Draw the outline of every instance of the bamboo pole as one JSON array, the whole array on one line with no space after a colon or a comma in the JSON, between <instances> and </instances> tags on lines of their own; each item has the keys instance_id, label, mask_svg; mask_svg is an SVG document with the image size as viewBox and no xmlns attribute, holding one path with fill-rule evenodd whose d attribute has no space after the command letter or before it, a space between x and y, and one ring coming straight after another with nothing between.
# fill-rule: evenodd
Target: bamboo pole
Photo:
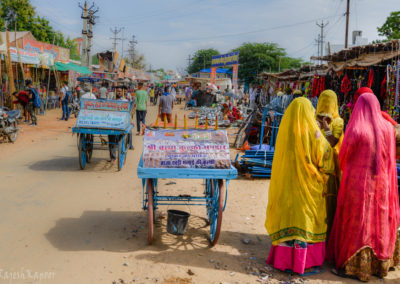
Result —
<instances>
[{"instance_id":1,"label":"bamboo pole","mask_svg":"<svg viewBox=\"0 0 400 284\"><path fill-rule=\"evenodd\" d=\"M218 130L218 115L216 115L215 124L215 130Z\"/></svg>"},{"instance_id":2,"label":"bamboo pole","mask_svg":"<svg viewBox=\"0 0 400 284\"><path fill-rule=\"evenodd\" d=\"M208 127L208 117L206 117L205 122L205 128L207 131Z\"/></svg>"},{"instance_id":3,"label":"bamboo pole","mask_svg":"<svg viewBox=\"0 0 400 284\"><path fill-rule=\"evenodd\" d=\"M16 92L15 91L14 77L13 74L11 60L10 48L10 44L9 33L7 29L6 32L6 37L7 55L7 70L9 82L9 92L10 92L9 96L11 99L11 108L15 110L15 106L16 105L12 104L13 97L12 99L12 93Z\"/></svg>"},{"instance_id":4,"label":"bamboo pole","mask_svg":"<svg viewBox=\"0 0 400 284\"><path fill-rule=\"evenodd\" d=\"M20 53L19 52L19 48L16 34L17 32L17 27L16 25L17 21L15 21L15 42L18 58L20 67L22 74L23 81L25 84L25 77L24 70L22 62ZM17 71L17 68L16 69Z\"/></svg>"},{"instance_id":5,"label":"bamboo pole","mask_svg":"<svg viewBox=\"0 0 400 284\"><path fill-rule=\"evenodd\" d=\"M167 120L166 115L165 113L163 118L164 122L164 129L168 128L167 127Z\"/></svg>"},{"instance_id":6,"label":"bamboo pole","mask_svg":"<svg viewBox=\"0 0 400 284\"><path fill-rule=\"evenodd\" d=\"M195 123L195 129L199 128L198 127L198 117L196 114Z\"/></svg>"},{"instance_id":7,"label":"bamboo pole","mask_svg":"<svg viewBox=\"0 0 400 284\"><path fill-rule=\"evenodd\" d=\"M187 130L188 129L187 126L187 119L185 114L184 117L184 129Z\"/></svg>"},{"instance_id":8,"label":"bamboo pole","mask_svg":"<svg viewBox=\"0 0 400 284\"><path fill-rule=\"evenodd\" d=\"M177 118L177 114L175 114L174 128L177 129L177 123L178 125Z\"/></svg>"}]
</instances>

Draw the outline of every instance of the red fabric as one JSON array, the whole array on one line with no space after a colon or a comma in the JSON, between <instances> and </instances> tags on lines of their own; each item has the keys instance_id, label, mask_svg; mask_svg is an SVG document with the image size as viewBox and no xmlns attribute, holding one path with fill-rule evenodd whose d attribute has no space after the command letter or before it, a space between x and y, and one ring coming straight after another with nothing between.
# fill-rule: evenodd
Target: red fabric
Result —
<instances>
[{"instance_id":1,"label":"red fabric","mask_svg":"<svg viewBox=\"0 0 400 284\"><path fill-rule=\"evenodd\" d=\"M312 84L312 88L311 97L314 97L318 96L319 82L319 81L318 77L314 77Z\"/></svg>"},{"instance_id":2,"label":"red fabric","mask_svg":"<svg viewBox=\"0 0 400 284\"><path fill-rule=\"evenodd\" d=\"M368 88L371 88L373 83L374 76L374 72L373 69L370 69L369 74L368 80L367 84Z\"/></svg>"},{"instance_id":3,"label":"red fabric","mask_svg":"<svg viewBox=\"0 0 400 284\"><path fill-rule=\"evenodd\" d=\"M328 244L327 259L335 261L336 268L342 268L347 260L364 247L371 247L378 259L383 260L391 258L395 249L396 232L400 222L399 202L397 185L396 152L394 128L385 120L381 114L379 103L374 94L366 93L359 97L346 130L339 156L339 162L343 175L338 196L336 213Z\"/></svg>"},{"instance_id":4,"label":"red fabric","mask_svg":"<svg viewBox=\"0 0 400 284\"><path fill-rule=\"evenodd\" d=\"M386 74L381 84L380 93L381 100L382 99L386 99L387 94L386 89Z\"/></svg>"},{"instance_id":5,"label":"red fabric","mask_svg":"<svg viewBox=\"0 0 400 284\"><path fill-rule=\"evenodd\" d=\"M396 126L398 123L387 113L383 111L382 112L381 111L383 118L389 122L394 126Z\"/></svg>"},{"instance_id":6,"label":"red fabric","mask_svg":"<svg viewBox=\"0 0 400 284\"><path fill-rule=\"evenodd\" d=\"M351 83L348 77L346 76L348 75L345 75L342 80L341 85L341 92L344 93L345 96L347 96L351 89Z\"/></svg>"}]
</instances>

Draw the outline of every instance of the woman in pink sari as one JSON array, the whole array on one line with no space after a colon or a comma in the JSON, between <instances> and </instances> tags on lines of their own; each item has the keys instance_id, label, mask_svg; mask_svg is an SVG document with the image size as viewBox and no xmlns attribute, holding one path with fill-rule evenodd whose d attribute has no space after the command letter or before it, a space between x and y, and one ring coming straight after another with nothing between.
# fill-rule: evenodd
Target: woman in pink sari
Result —
<instances>
[{"instance_id":1,"label":"woman in pink sari","mask_svg":"<svg viewBox=\"0 0 400 284\"><path fill-rule=\"evenodd\" d=\"M386 276L390 268L400 263L400 253L398 233L400 217L395 154L395 134L393 126L382 116L378 100L373 93L368 92L363 94L358 98L345 133L339 156L339 163L343 174L338 196L337 207L332 229L328 244L327 258L334 261L337 269L335 272L342 276L356 277L362 281L368 281L373 274L379 277Z\"/></svg>"}]
</instances>

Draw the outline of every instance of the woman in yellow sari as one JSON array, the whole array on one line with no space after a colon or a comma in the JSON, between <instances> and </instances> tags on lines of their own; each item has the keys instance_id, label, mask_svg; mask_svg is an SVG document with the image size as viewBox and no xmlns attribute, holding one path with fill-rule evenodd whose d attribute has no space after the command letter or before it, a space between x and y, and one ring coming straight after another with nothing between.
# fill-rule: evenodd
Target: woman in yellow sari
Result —
<instances>
[{"instance_id":1,"label":"woman in yellow sari","mask_svg":"<svg viewBox=\"0 0 400 284\"><path fill-rule=\"evenodd\" d=\"M316 114L317 121L320 125L322 132L330 144L334 149L334 161L336 166L337 172L330 174L327 184L326 206L327 208L327 223L328 227L327 232L328 237L331 227L332 227L336 209L337 201L337 196L340 183L340 172L338 164L338 157L343 138L344 126L344 120L339 116L337 96L335 92L331 90L325 90L319 96Z\"/></svg>"},{"instance_id":2,"label":"woman in yellow sari","mask_svg":"<svg viewBox=\"0 0 400 284\"><path fill-rule=\"evenodd\" d=\"M335 168L333 160L333 150L321 131L315 118L315 110L309 100L305 98L296 98L289 106L284 115L279 129L272 168L272 173L269 190L267 216L265 225L271 239L272 244L267 263L283 271L289 270L301 274L308 268L322 265L325 257L325 244L327 228L325 194L327 178L326 174L333 173Z\"/></svg>"}]
</instances>

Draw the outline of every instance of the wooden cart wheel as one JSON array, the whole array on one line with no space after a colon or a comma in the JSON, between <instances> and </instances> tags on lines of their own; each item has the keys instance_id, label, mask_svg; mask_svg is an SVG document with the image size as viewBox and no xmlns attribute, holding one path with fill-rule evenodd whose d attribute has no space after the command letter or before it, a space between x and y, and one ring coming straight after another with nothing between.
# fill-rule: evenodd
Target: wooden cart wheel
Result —
<instances>
[{"instance_id":1,"label":"wooden cart wheel","mask_svg":"<svg viewBox=\"0 0 400 284\"><path fill-rule=\"evenodd\" d=\"M213 205L211 218L210 225L210 238L211 246L214 246L218 241L221 229L222 222L223 206L224 181L220 179L219 179L216 184L216 185L213 189L213 194L215 198L213 201Z\"/></svg>"},{"instance_id":2,"label":"wooden cart wheel","mask_svg":"<svg viewBox=\"0 0 400 284\"><path fill-rule=\"evenodd\" d=\"M85 168L87 159L86 145L85 136L84 134L80 134L79 137L78 149L79 155L79 162L80 168L83 170Z\"/></svg>"},{"instance_id":3,"label":"wooden cart wheel","mask_svg":"<svg viewBox=\"0 0 400 284\"><path fill-rule=\"evenodd\" d=\"M149 245L152 245L153 241L154 225L155 216L153 198L153 193L154 189L153 180L151 179L147 179L147 192L148 208L147 206L148 214L148 239Z\"/></svg>"},{"instance_id":4,"label":"wooden cart wheel","mask_svg":"<svg viewBox=\"0 0 400 284\"><path fill-rule=\"evenodd\" d=\"M118 146L118 169L119 171L122 170L123 166L125 162L126 154L126 142L125 135L123 135L122 138L119 139Z\"/></svg>"},{"instance_id":5,"label":"wooden cart wheel","mask_svg":"<svg viewBox=\"0 0 400 284\"><path fill-rule=\"evenodd\" d=\"M88 142L86 146L87 150L87 155L86 160L89 164L90 162L92 157L93 149L93 135L91 134L87 134L86 137L86 139Z\"/></svg>"}]
</instances>

